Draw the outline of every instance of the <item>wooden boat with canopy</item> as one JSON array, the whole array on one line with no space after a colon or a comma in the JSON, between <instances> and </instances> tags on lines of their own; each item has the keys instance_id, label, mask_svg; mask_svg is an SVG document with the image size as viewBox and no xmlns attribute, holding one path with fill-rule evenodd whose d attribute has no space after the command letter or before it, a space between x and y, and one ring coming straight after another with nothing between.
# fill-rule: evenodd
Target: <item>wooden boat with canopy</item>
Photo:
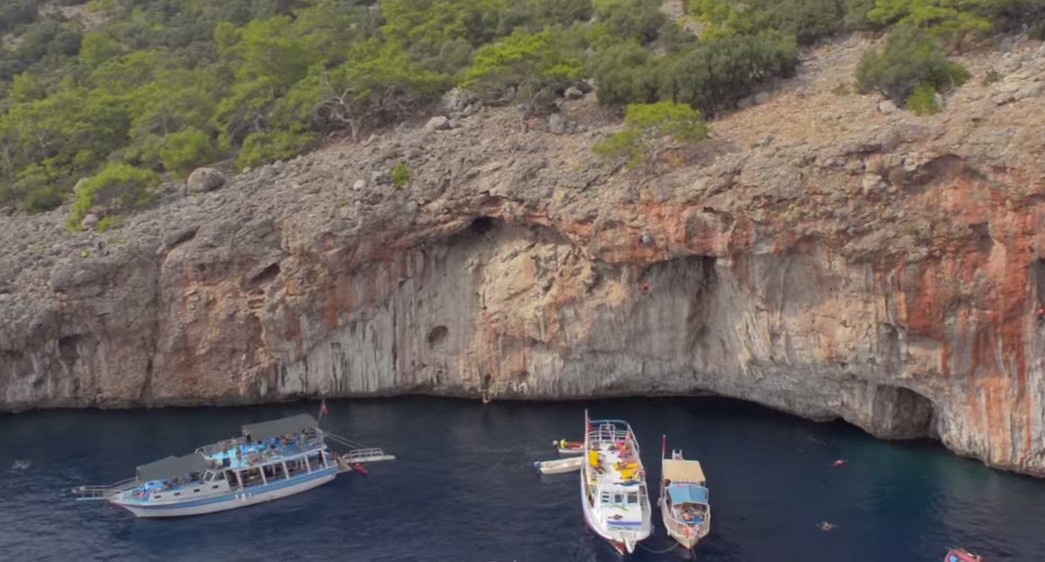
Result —
<instances>
[{"instance_id":1,"label":"wooden boat with canopy","mask_svg":"<svg viewBox=\"0 0 1045 562\"><path fill-rule=\"evenodd\" d=\"M673 450L670 458L666 458L667 448L666 435L662 443L662 475L659 501L663 522L669 535L687 550L691 550L710 532L711 512L705 474L699 461L684 459L681 451Z\"/></svg>"}]
</instances>

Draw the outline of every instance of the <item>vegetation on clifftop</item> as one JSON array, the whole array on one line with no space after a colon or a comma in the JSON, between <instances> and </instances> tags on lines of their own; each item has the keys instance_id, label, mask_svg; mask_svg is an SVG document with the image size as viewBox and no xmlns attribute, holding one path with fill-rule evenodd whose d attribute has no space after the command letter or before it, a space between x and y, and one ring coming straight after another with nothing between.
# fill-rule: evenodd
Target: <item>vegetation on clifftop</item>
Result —
<instances>
[{"instance_id":1,"label":"vegetation on clifftop","mask_svg":"<svg viewBox=\"0 0 1045 562\"><path fill-rule=\"evenodd\" d=\"M420 114L454 86L466 87L490 103L521 103L532 112L550 111L562 90L593 78L600 102L611 105L684 104L704 115L732 106L769 79L794 73L798 47L844 29L880 29L900 25L885 48L861 65L860 87L881 90L901 102L917 91L921 97L961 83L961 72L946 60L946 49L959 50L984 29L1037 18L1044 0L764 0L687 0L687 19L701 22L699 39L665 16L659 0L183 0L4 0L0 14L0 205L17 205L35 211L53 208L70 198L79 179L93 175L137 177L137 181L111 183L131 190L107 201L82 199L112 190L85 190L76 195L76 209L144 204L140 186L147 192L159 173L183 178L197 165L232 158L240 168L295 156L333 133L352 136Z\"/></svg>"}]
</instances>

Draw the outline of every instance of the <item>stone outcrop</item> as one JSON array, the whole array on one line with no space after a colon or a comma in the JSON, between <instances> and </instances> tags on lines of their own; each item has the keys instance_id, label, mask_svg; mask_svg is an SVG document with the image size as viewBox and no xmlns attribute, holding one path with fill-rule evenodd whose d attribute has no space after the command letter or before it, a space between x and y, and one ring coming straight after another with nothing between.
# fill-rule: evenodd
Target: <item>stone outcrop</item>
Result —
<instances>
[{"instance_id":1,"label":"stone outcrop","mask_svg":"<svg viewBox=\"0 0 1045 562\"><path fill-rule=\"evenodd\" d=\"M213 168L201 167L193 171L187 179L186 186L187 192L191 194L212 191L220 188L226 184L226 178L222 172Z\"/></svg>"},{"instance_id":2,"label":"stone outcrop","mask_svg":"<svg viewBox=\"0 0 1045 562\"><path fill-rule=\"evenodd\" d=\"M448 129L405 128L358 145L345 144L242 175L220 190L186 198L171 189L152 207L105 233L68 234L60 212L34 217L0 215L0 234L9 250L0 255L0 407L8 411L42 407L249 403L309 396L368 396L418 392L476 397L485 385L495 398L569 398L602 395L713 393L750 400L821 421L842 418L884 438L936 437L958 453L1029 474L1045 470L1045 324L1035 313L1045 300L1045 163L1041 162L1045 101L1038 94L997 106L991 84L972 83L948 98L946 113L919 118L902 111L881 113L877 96L836 96L837 76L849 73L861 46L852 42L823 47L765 103L714 122L712 138L690 149L663 152L653 176L592 157L591 145L619 127L619 117L599 108L591 96L562 102L562 119L585 126L553 135L546 122L524 125L514 109L470 109L449 115L460 127ZM1035 43L1018 52L1021 92L1045 67ZM397 190L387 178L398 161L412 171L409 183ZM978 81L998 60L985 55L967 60Z\"/></svg>"}]
</instances>

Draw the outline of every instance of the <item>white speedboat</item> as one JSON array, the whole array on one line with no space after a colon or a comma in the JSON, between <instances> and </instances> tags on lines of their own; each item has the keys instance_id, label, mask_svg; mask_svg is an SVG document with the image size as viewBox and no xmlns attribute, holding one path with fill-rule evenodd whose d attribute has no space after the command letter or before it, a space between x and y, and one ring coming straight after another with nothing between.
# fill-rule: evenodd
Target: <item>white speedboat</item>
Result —
<instances>
[{"instance_id":1,"label":"white speedboat","mask_svg":"<svg viewBox=\"0 0 1045 562\"><path fill-rule=\"evenodd\" d=\"M103 500L124 508L139 517L173 517L205 514L252 505L304 492L331 481L338 475L338 464L324 442L324 435L313 416L303 414L287 418L243 426L243 436L199 448L192 454L176 457L169 457L137 467L135 478L112 486L82 486L73 490L83 500Z\"/></svg>"},{"instance_id":2,"label":"white speedboat","mask_svg":"<svg viewBox=\"0 0 1045 562\"><path fill-rule=\"evenodd\" d=\"M621 420L589 420L587 410L585 416L585 452L582 458L581 483L581 497L586 524L598 535L609 542L622 554L634 552L638 543L648 537L652 532L651 511L644 470L636 437L628 423Z\"/></svg>"},{"instance_id":3,"label":"white speedboat","mask_svg":"<svg viewBox=\"0 0 1045 562\"><path fill-rule=\"evenodd\" d=\"M582 458L575 456L573 457L544 461L535 461L534 466L543 474L560 474L580 470L582 466Z\"/></svg>"},{"instance_id":4,"label":"white speedboat","mask_svg":"<svg viewBox=\"0 0 1045 562\"><path fill-rule=\"evenodd\" d=\"M659 502L663 521L668 534L687 550L691 550L710 532L711 512L709 501L709 492L706 486L706 480L700 461L684 459L681 451L673 450L670 458L666 458L667 447L665 435L663 443L662 458L662 476Z\"/></svg>"}]
</instances>

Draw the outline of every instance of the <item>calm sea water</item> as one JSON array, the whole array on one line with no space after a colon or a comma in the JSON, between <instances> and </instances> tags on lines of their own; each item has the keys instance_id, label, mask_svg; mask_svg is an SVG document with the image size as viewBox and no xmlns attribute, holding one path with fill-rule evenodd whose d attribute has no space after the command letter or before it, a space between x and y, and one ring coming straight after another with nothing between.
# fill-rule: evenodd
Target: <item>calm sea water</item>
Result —
<instances>
[{"instance_id":1,"label":"calm sea water","mask_svg":"<svg viewBox=\"0 0 1045 562\"><path fill-rule=\"evenodd\" d=\"M314 491L263 505L200 517L171 520L140 520L109 504L73 502L67 491L76 484L112 482L133 475L133 466L233 435L242 424L305 411L316 415L316 403L244 408L42 412L0 417L0 560L252 561L257 560L463 561L614 561L620 558L584 527L576 474L540 477L531 462L553 458L552 439L581 437L584 406L596 417L621 417L631 422L639 437L655 497L661 434L667 432L670 444L703 462L709 481L714 515L712 533L697 550L700 561L940 561L948 547L962 545L992 561L1045 561L1045 482L992 470L927 443L892 444L878 441L845 424L815 424L749 405L716 399L621 400L547 404L493 403L413 398L330 402L325 428L398 455L397 461L372 465L369 477L349 473ZM685 556L669 542L659 528L632 560L682 560ZM838 526L828 533L817 528L822 520ZM11 469L17 459L31 462L29 469ZM843 468L830 466L835 458L849 459Z\"/></svg>"}]
</instances>

